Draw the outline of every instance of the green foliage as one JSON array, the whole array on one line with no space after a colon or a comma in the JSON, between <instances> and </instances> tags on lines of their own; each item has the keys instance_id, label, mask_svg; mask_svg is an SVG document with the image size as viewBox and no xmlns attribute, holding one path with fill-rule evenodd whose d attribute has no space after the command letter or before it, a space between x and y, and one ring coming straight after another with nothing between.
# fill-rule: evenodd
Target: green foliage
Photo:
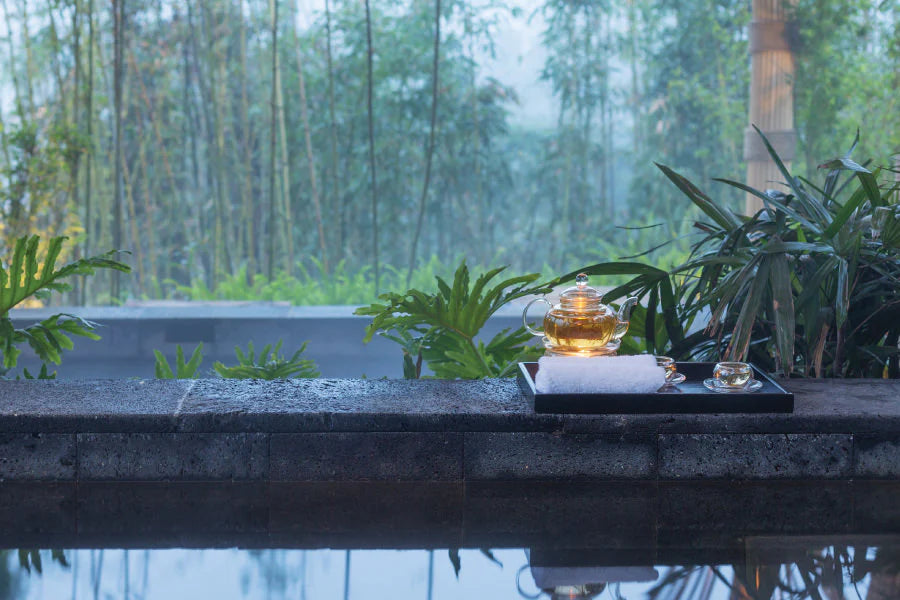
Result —
<instances>
[{"instance_id":1,"label":"green foliage","mask_svg":"<svg viewBox=\"0 0 900 600\"><path fill-rule=\"evenodd\" d=\"M201 301L285 301L297 306L322 305L362 305L371 303L375 298L373 273L369 267L365 266L351 272L343 260L333 267L330 273L325 272L319 260L309 257L315 268L310 270L298 264L298 273L290 275L283 271L278 272L272 280L261 274L248 277L246 268L242 268L232 275L224 276L214 290L209 289L202 280L197 280L190 286L176 286L177 295L187 299ZM440 261L437 256L432 256L429 260L415 268L409 286L430 293L437 292L436 278L453 276L453 268ZM387 289L400 289L405 286L406 272L392 265L382 265L381 286ZM487 271L482 268L475 268L472 274L477 275Z\"/></svg>"},{"instance_id":2,"label":"green foliage","mask_svg":"<svg viewBox=\"0 0 900 600\"><path fill-rule=\"evenodd\" d=\"M2 79L8 94L0 141L0 221L7 237L39 232L82 234L87 247L111 247L116 238L133 250L137 275L126 283L132 297L280 298L303 304L371 303L371 275L359 276L372 259L368 150L365 10L356 2L307 3L305 10L286 2L278 26L278 80L293 101L276 105L278 167L275 216L257 201L270 190L269 150L273 52L267 3L186 3L175 0L130 4L121 31L112 25L112 11L84 5L71 20L72 2L32 0L28 9L6 13L9 45ZM746 0L676 1L540 0L521 12L516 3L441 1L440 84L434 157L417 262L433 254L454 267L463 252L471 268L504 264L521 273L547 261L557 273L591 261L596 239L619 244L609 223L679 221L701 212L670 201L666 182L657 176L650 158L660 159L702 186L715 174L740 173L750 85L749 35L750 5ZM900 110L900 5L878 0L800 0L790 3L791 47L796 52L793 91L798 142L793 167L809 177L819 158L846 146L840 135L865 122L868 129L866 155L881 156L900 147L896 116ZM374 128L381 264L407 265L425 170L422 148L430 123L434 6L432 2L371 1ZM540 43L542 51L524 55L518 76L493 57L510 51L508 32L521 30ZM120 111L114 109L114 35L117 30L130 45ZM114 301L103 274L91 280L84 297L92 302ZM308 256L328 257L326 274L307 279L287 250L288 240L311 274L318 270ZM739 189L722 189L715 200L733 208L744 198ZM384 289L430 289L433 276L420 283L386 282ZM116 161L108 132L119 132L125 157ZM542 81L537 89L521 77L529 71ZM352 279L342 284L330 274L344 271ZM315 193L325 220L311 209ZM305 99L298 96L301 72L305 79ZM274 278L257 279L272 263ZM324 253L316 232L322 224Z\"/></svg>"},{"instance_id":3,"label":"green foliage","mask_svg":"<svg viewBox=\"0 0 900 600\"><path fill-rule=\"evenodd\" d=\"M257 361L253 344L249 341L246 353L239 347L235 347L235 351L239 365L228 367L220 362L216 362L213 367L217 374L224 378L241 379L255 379L272 380L292 378L317 378L320 374L313 360L301 358L309 342L304 342L296 352L288 358L280 354L282 339L275 346L267 345L263 348Z\"/></svg>"},{"instance_id":4,"label":"green foliage","mask_svg":"<svg viewBox=\"0 0 900 600\"><path fill-rule=\"evenodd\" d=\"M6 178L8 185L0 185L0 231L7 239L15 239L31 234L50 232L64 233L77 228L77 215L59 209L67 203L67 194L71 184L71 174L80 156L87 148L86 141L75 125L56 122L41 130L35 121L24 120L6 131L0 131L4 157L9 160L0 169L0 173Z\"/></svg>"},{"instance_id":5,"label":"green foliage","mask_svg":"<svg viewBox=\"0 0 900 600\"><path fill-rule=\"evenodd\" d=\"M220 362L214 363L213 368L220 377L235 379L256 379L271 380L293 378L314 378L320 375L313 360L301 358L309 342L304 342L300 348L289 357L280 354L283 341L279 340L275 346L267 345L263 348L257 360L253 343L249 342L245 353L239 346L235 346L235 353L239 364L232 366L227 366ZM197 379L203 359L201 342L193 352L190 360L186 361L184 351L180 345L176 345L176 369L173 371L164 355L159 350L153 350L156 357L155 374L157 379Z\"/></svg>"},{"instance_id":6,"label":"green foliage","mask_svg":"<svg viewBox=\"0 0 900 600\"><path fill-rule=\"evenodd\" d=\"M46 364L42 364L41 368L36 377L26 368L23 368L23 375L24 379L29 380L51 380L56 379L57 374L54 370L54 372L49 374L48 369Z\"/></svg>"},{"instance_id":7,"label":"green foliage","mask_svg":"<svg viewBox=\"0 0 900 600\"><path fill-rule=\"evenodd\" d=\"M493 269L478 277L472 285L467 264L463 261L457 269L451 284L437 276L438 292L430 294L417 289L409 289L403 294L391 293L380 295L382 302L359 308L355 313L374 318L366 329L365 342L370 341L375 334L379 333L400 344L404 353L404 375L409 378L420 377L423 360L438 378L458 378L471 379L512 376L517 361L533 359L541 350L527 344L534 339L521 327L513 331L506 328L486 343L475 339L490 316L508 302L528 295L548 293L553 287L549 284L532 285L541 274L529 274L492 282L506 267Z\"/></svg>"},{"instance_id":8,"label":"green foliage","mask_svg":"<svg viewBox=\"0 0 900 600\"><path fill-rule=\"evenodd\" d=\"M789 173L764 136L760 134L787 184L789 193L772 190L760 191L730 180L717 180L762 199L765 208L748 217L721 206L684 177L664 166L658 166L704 215L693 225L702 238L693 244L689 259L667 270L637 263L615 262L597 264L580 270L595 275L631 275L631 279L608 294L611 298L638 294L646 306L636 309L628 339L623 341L624 352L641 350L683 358L749 358L764 368L787 374L863 377L900 376L898 367L900 323L900 209L893 203L899 185L895 182L879 185L880 170L870 171L851 159L850 153L822 164L827 173L822 187ZM696 319L706 319L703 330L693 328Z\"/></svg>"},{"instance_id":9,"label":"green foliage","mask_svg":"<svg viewBox=\"0 0 900 600\"><path fill-rule=\"evenodd\" d=\"M185 356L181 345L176 345L176 359L175 364L176 368L174 373L165 356L159 350L153 350L156 358L155 367L155 375L157 379L194 379L198 378L198 372L203 359L202 351L203 343L201 342L194 350L189 360L185 362Z\"/></svg>"},{"instance_id":10,"label":"green foliage","mask_svg":"<svg viewBox=\"0 0 900 600\"><path fill-rule=\"evenodd\" d=\"M678 220L686 218L684 207L670 201L669 191L653 170L653 161L663 156L667 162L692 178L707 181L716 174L737 172L744 168L742 152L749 105L750 67L747 31L750 20L750 3L742 0L713 0L709 2L660 2L656 0L636 0L635 50L640 82L630 93L639 94L633 109L637 157L629 201L633 215L651 214L655 219ZM743 197L739 192L724 189L719 196L720 205L736 208Z\"/></svg>"},{"instance_id":11,"label":"green foliage","mask_svg":"<svg viewBox=\"0 0 900 600\"><path fill-rule=\"evenodd\" d=\"M20 329L15 329L8 314L11 309L31 298L47 299L51 293L69 291L72 287L63 280L77 275L86 276L93 275L97 269L110 269L126 272L130 272L130 267L111 258L116 253L112 252L98 256L76 260L57 269L55 265L67 237L54 237L49 242L42 262L39 258L39 236L17 238L12 255L4 264L0 264L0 353L3 359L2 368L5 372L15 367L21 351L17 346L27 343L42 362L60 364L62 351L74 348L70 335L96 340L100 337L94 333L95 324L73 315L62 313L53 315L33 325Z\"/></svg>"}]
</instances>

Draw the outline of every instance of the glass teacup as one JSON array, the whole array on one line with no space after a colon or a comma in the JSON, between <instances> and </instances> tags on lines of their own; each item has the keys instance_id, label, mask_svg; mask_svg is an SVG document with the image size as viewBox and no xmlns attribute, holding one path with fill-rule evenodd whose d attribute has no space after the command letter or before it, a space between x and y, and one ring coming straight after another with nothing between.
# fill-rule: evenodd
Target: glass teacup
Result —
<instances>
[{"instance_id":1,"label":"glass teacup","mask_svg":"<svg viewBox=\"0 0 900 600\"><path fill-rule=\"evenodd\" d=\"M742 388L752 379L752 370L749 364L741 362L720 362L715 365L713 375L716 386L727 388Z\"/></svg>"},{"instance_id":2,"label":"glass teacup","mask_svg":"<svg viewBox=\"0 0 900 600\"><path fill-rule=\"evenodd\" d=\"M656 356L657 366L663 368L665 372L665 379L667 384L672 382L672 380L677 376L677 370L675 362L673 358L665 356Z\"/></svg>"}]
</instances>

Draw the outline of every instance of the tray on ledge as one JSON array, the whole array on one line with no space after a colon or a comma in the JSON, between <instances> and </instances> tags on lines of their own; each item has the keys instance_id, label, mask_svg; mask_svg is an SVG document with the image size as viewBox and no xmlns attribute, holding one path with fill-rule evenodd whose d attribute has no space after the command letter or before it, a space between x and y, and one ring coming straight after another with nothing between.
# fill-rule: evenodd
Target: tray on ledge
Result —
<instances>
[{"instance_id":1,"label":"tray on ledge","mask_svg":"<svg viewBox=\"0 0 900 600\"><path fill-rule=\"evenodd\" d=\"M762 388L755 392L739 393L716 393L704 387L703 380L711 377L715 363L689 362L676 362L678 372L686 375L686 381L675 386L669 386L651 394L622 393L602 394L572 394L538 393L535 386L538 362L519 363L517 379L520 388L536 413L625 414L712 413L792 413L794 405L794 395L783 388L765 373L752 364L753 378L762 382Z\"/></svg>"}]
</instances>

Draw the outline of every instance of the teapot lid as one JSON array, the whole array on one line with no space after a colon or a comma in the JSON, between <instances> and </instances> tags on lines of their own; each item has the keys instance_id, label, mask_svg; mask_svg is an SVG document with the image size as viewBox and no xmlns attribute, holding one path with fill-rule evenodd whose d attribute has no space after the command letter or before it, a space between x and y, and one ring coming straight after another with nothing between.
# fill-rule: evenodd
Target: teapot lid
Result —
<instances>
[{"instance_id":1,"label":"teapot lid","mask_svg":"<svg viewBox=\"0 0 900 600\"><path fill-rule=\"evenodd\" d=\"M586 310L595 309L601 304L602 298L602 294L595 288L588 286L588 277L585 273L581 273L576 276L576 285L565 290L560 295L560 301L563 308Z\"/></svg>"}]
</instances>

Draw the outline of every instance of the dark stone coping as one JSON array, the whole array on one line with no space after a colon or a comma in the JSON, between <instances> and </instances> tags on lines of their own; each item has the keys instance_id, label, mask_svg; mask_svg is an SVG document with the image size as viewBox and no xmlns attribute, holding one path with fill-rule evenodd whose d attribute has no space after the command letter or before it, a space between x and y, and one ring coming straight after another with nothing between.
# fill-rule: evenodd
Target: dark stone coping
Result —
<instances>
[{"instance_id":1,"label":"dark stone coping","mask_svg":"<svg viewBox=\"0 0 900 600\"><path fill-rule=\"evenodd\" d=\"M791 380L783 384L796 395L794 414L664 415L535 415L512 380L461 381L316 379L274 382L214 380L180 381L134 380L70 381L0 381L0 480L157 481L332 481L365 480L467 481L535 479L651 481L713 479L780 480L900 479L900 380Z\"/></svg>"},{"instance_id":2,"label":"dark stone coping","mask_svg":"<svg viewBox=\"0 0 900 600\"><path fill-rule=\"evenodd\" d=\"M773 549L801 551L854 539L863 544L900 546L900 511L896 502L900 482L820 482L580 482L174 482L6 482L0 483L0 547L146 547L371 548L537 548L600 564L673 564L742 562L751 549L764 559L784 560Z\"/></svg>"}]
</instances>

